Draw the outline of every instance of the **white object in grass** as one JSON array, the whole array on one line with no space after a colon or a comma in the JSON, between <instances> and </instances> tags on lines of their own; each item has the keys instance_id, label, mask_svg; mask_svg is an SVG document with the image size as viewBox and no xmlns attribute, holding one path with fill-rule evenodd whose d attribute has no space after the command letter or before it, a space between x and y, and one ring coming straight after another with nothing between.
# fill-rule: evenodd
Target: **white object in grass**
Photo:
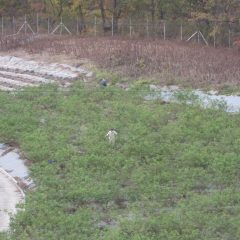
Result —
<instances>
[{"instance_id":1,"label":"white object in grass","mask_svg":"<svg viewBox=\"0 0 240 240\"><path fill-rule=\"evenodd\" d=\"M116 139L116 135L118 134L114 129L110 129L106 135L105 138L106 136L111 144L114 144Z\"/></svg>"}]
</instances>

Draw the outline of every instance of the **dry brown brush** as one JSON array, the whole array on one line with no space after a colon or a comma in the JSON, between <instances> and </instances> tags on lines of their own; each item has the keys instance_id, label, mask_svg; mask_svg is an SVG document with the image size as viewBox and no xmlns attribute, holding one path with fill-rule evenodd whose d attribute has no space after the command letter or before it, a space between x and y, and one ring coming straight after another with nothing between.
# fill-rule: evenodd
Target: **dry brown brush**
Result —
<instances>
[{"instance_id":1,"label":"dry brown brush","mask_svg":"<svg viewBox=\"0 0 240 240\"><path fill-rule=\"evenodd\" d=\"M42 40L41 38L26 46L26 49L31 53L40 53L47 50L50 54L65 54L79 58L86 58L95 62L98 66L115 72L123 76L134 79L139 78L150 78L161 84L181 84L185 86L200 87L213 87L217 88L225 86L237 86L240 81L240 55L237 51L226 49L216 49L209 47L184 43L158 40L135 40L110 38L86 38L70 37L60 38L54 37Z\"/></svg>"},{"instance_id":2,"label":"dry brown brush","mask_svg":"<svg viewBox=\"0 0 240 240\"><path fill-rule=\"evenodd\" d=\"M4 36L0 36L0 50L2 51L6 51L14 49L28 45L34 41L37 37L37 35L29 34L13 34L15 35Z\"/></svg>"}]
</instances>

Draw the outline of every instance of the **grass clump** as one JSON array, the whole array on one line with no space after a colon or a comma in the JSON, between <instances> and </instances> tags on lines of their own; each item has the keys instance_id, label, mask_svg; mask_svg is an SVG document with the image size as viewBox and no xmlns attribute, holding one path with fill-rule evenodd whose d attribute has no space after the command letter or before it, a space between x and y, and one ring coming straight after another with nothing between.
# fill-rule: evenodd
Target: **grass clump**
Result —
<instances>
[{"instance_id":1,"label":"grass clump","mask_svg":"<svg viewBox=\"0 0 240 240\"><path fill-rule=\"evenodd\" d=\"M12 95L0 92L0 134L2 142L14 141L18 143L25 157L31 161L31 175L36 183L38 189L27 193L25 210L18 213L12 223L10 233L6 238L19 240L32 239L52 239L67 240L84 239L88 240L159 239L184 240L189 239L238 239L240 218L239 168L240 143L239 115L229 115L225 112L212 109L203 110L198 107L181 104L159 104L159 101L147 102L134 90L125 91L111 87L103 89L92 87L85 87L77 84L69 91L63 92L52 86L29 89ZM104 137L109 128L115 128L118 132L118 137L115 145L110 145ZM52 160L50 165L48 160Z\"/></svg>"}]
</instances>

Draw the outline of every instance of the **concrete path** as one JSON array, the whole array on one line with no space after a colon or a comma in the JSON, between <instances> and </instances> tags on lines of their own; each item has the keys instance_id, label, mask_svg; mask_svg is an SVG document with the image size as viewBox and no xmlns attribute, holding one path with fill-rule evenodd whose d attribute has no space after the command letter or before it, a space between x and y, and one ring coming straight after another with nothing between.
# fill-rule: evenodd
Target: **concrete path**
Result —
<instances>
[{"instance_id":1,"label":"concrete path","mask_svg":"<svg viewBox=\"0 0 240 240\"><path fill-rule=\"evenodd\" d=\"M11 214L15 214L17 212L16 205L22 201L23 201L24 197L23 193L21 192L13 178L6 173L1 169L0 170L0 231L4 231L8 230L9 225L10 221L10 216Z\"/></svg>"}]
</instances>

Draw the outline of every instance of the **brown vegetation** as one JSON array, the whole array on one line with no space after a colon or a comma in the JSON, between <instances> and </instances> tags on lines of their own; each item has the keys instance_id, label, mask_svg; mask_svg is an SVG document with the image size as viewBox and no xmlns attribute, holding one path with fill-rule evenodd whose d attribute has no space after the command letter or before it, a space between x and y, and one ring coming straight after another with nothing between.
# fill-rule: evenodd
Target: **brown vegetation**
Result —
<instances>
[{"instance_id":1,"label":"brown vegetation","mask_svg":"<svg viewBox=\"0 0 240 240\"><path fill-rule=\"evenodd\" d=\"M29 34L14 34L16 35L2 36L0 38L0 49L1 51L5 51L15 49L26 45L33 41L36 37L35 35Z\"/></svg>"},{"instance_id":2,"label":"brown vegetation","mask_svg":"<svg viewBox=\"0 0 240 240\"><path fill-rule=\"evenodd\" d=\"M24 47L30 53L40 53L47 51L52 55L65 54L74 58L86 58L94 62L97 66L114 72L120 75L131 79L150 78L154 80L154 82L162 84L180 84L185 86L198 87L212 87L217 88L225 86L237 86L240 79L240 71L239 67L240 59L240 55L232 50L222 48L217 49L195 45L187 44L183 43L157 40L136 40L109 38L79 38L75 37L57 38L55 37L42 40L36 40L32 43Z\"/></svg>"},{"instance_id":3,"label":"brown vegetation","mask_svg":"<svg viewBox=\"0 0 240 240\"><path fill-rule=\"evenodd\" d=\"M239 52L240 50L240 37L238 36L239 37L235 37L233 41L233 45L234 49L238 50Z\"/></svg>"}]
</instances>

